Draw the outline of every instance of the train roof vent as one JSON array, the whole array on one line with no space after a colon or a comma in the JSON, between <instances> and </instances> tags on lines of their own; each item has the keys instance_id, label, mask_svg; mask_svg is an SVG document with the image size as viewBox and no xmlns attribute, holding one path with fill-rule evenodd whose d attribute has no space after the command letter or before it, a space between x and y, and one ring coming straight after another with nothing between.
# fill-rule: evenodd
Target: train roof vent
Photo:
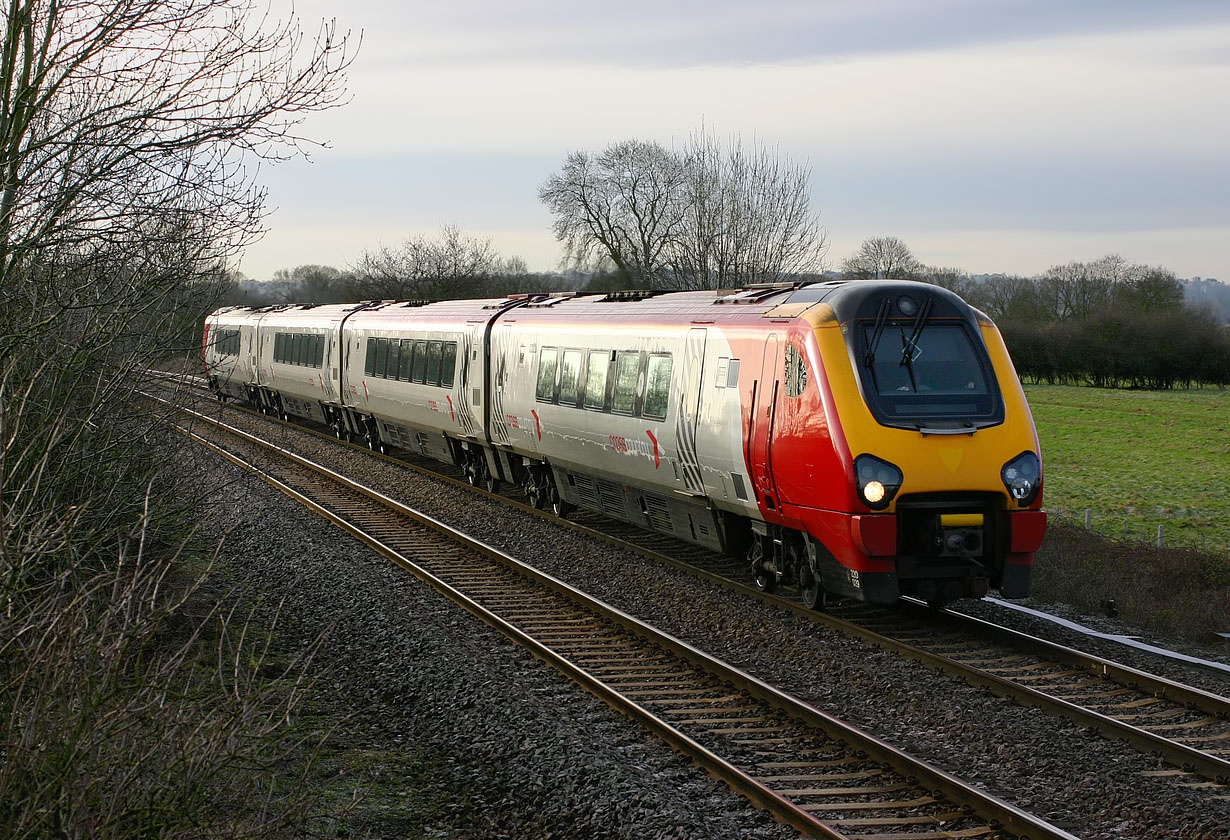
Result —
<instances>
[{"instance_id":1,"label":"train roof vent","mask_svg":"<svg viewBox=\"0 0 1230 840\"><path fill-rule=\"evenodd\" d=\"M639 301L667 293L668 290L658 289L656 290L619 290L608 292L601 300L601 302L632 302Z\"/></svg>"},{"instance_id":2,"label":"train roof vent","mask_svg":"<svg viewBox=\"0 0 1230 840\"><path fill-rule=\"evenodd\" d=\"M527 305L545 299L550 296L542 293L518 293L509 295L507 298L485 304L482 308L485 310L503 310L514 306Z\"/></svg>"},{"instance_id":3,"label":"train roof vent","mask_svg":"<svg viewBox=\"0 0 1230 840\"><path fill-rule=\"evenodd\" d=\"M540 308L553 306L565 300L573 299L577 297L589 295L594 293L572 291L561 291L557 292L552 292L539 298L532 300L526 304L526 308Z\"/></svg>"},{"instance_id":4,"label":"train roof vent","mask_svg":"<svg viewBox=\"0 0 1230 840\"><path fill-rule=\"evenodd\" d=\"M779 283L766 283L748 284L741 289L732 291L726 290L719 291L719 296L715 299L714 304L752 304L759 303L775 295L798 288L799 284L791 282L781 282Z\"/></svg>"},{"instance_id":5,"label":"train roof vent","mask_svg":"<svg viewBox=\"0 0 1230 840\"><path fill-rule=\"evenodd\" d=\"M401 306L407 308L412 308L425 306L431 304L433 301L429 299L415 299L411 300L407 300L400 303Z\"/></svg>"}]
</instances>

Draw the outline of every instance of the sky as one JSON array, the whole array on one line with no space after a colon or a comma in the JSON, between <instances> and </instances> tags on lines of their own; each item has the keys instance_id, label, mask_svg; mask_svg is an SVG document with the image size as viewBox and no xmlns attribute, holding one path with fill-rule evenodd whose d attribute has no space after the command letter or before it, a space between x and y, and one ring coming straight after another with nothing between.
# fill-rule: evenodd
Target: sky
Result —
<instances>
[{"instance_id":1,"label":"sky","mask_svg":"<svg viewBox=\"0 0 1230 840\"><path fill-rule=\"evenodd\" d=\"M923 263L977 273L1039 274L1052 266L1118 254L1132 262L1164 266L1182 277L1230 279L1230 4L1222 0L748 0L350 0L294 0L293 9L309 34L325 19L362 41L350 71L348 104L307 118L297 130L317 143L308 159L261 167L257 177L268 192L267 234L249 248L236 268L258 281L305 263L350 268L368 251L455 225L540 272L559 269L563 254L537 190L573 150L595 151L631 138L679 147L696 131L763 144L810 170L811 200L828 235L826 267L835 269L870 236L898 236ZM275 12L290 9L292 0L269 0Z\"/></svg>"}]
</instances>

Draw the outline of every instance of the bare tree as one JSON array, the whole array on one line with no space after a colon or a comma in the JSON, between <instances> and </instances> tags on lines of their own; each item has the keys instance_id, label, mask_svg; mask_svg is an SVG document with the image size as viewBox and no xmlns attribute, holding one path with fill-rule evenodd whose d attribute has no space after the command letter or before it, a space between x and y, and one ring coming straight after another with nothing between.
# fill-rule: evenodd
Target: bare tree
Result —
<instances>
[{"instance_id":1,"label":"bare tree","mask_svg":"<svg viewBox=\"0 0 1230 840\"><path fill-rule=\"evenodd\" d=\"M574 266L603 256L615 266L619 284L663 288L714 288L774 280L819 269L826 240L810 201L807 170L758 144L748 148L737 136L725 148L714 136L698 131L679 153L656 144L630 140L613 144L600 154L572 152L562 170L548 179L538 194L556 218L552 226Z\"/></svg>"},{"instance_id":2,"label":"bare tree","mask_svg":"<svg viewBox=\"0 0 1230 840\"><path fill-rule=\"evenodd\" d=\"M85 285L123 269L127 280L109 285L112 298L142 293L147 283L174 276L181 281L213 270L260 234L265 192L255 184L252 162L297 154L304 142L294 130L305 114L338 104L342 96L347 44L331 24L324 25L309 48L294 21L278 23L258 13L250 0L123 0L106 4L84 0L12 0L4 13L5 41L0 67L0 310L38 306L51 297L64 303L80 299Z\"/></svg>"},{"instance_id":3,"label":"bare tree","mask_svg":"<svg viewBox=\"0 0 1230 840\"><path fill-rule=\"evenodd\" d=\"M682 224L684 172L678 157L657 143L632 140L615 143L598 155L582 151L570 153L562 170L548 178L538 195L556 217L553 226L557 239L565 245L567 258L575 265L583 265L596 255L608 256L620 274L632 281L651 287L666 275L669 249Z\"/></svg>"},{"instance_id":4,"label":"bare tree","mask_svg":"<svg viewBox=\"0 0 1230 840\"><path fill-rule=\"evenodd\" d=\"M673 251L673 277L677 286L688 288L738 287L750 283L779 281L788 276L819 271L827 244L824 231L811 204L808 169L759 144L746 148L738 135L732 139L724 150L716 137L697 131L681 154L686 175L686 215Z\"/></svg>"},{"instance_id":5,"label":"bare tree","mask_svg":"<svg viewBox=\"0 0 1230 840\"><path fill-rule=\"evenodd\" d=\"M232 833L272 803L232 809L202 808L228 776L244 789L259 790L254 775L230 776L230 769L268 767L274 757L241 746L263 736L256 709L230 690L196 708L192 685L210 678L210 660L190 657L209 623L171 593L181 585L172 550L206 500L166 475L183 454L137 394L141 368L171 349L188 347L212 294L226 283L225 262L259 234L265 204L254 167L301 152L296 126L305 114L340 103L349 52L330 24L307 40L293 21L278 22L246 0L9 0L0 11L5 38L0 54L0 582L0 721L6 769L0 773L1 835L22 838L87 833L108 837ZM197 640L178 651L160 644L172 626ZM212 667L227 689L221 658Z\"/></svg>"},{"instance_id":6,"label":"bare tree","mask_svg":"<svg viewBox=\"0 0 1230 840\"><path fill-rule=\"evenodd\" d=\"M365 252L353 269L355 289L363 296L374 299L421 299L474 297L484 294L487 284L506 265L489 240L467 235L458 226L450 225L442 228L437 237L422 235L409 237L397 248L382 247L374 251Z\"/></svg>"},{"instance_id":7,"label":"bare tree","mask_svg":"<svg viewBox=\"0 0 1230 840\"><path fill-rule=\"evenodd\" d=\"M855 254L842 262L842 275L848 279L892 278L897 279L914 279L924 268L905 243L897 237L876 237L865 240Z\"/></svg>"}]
</instances>

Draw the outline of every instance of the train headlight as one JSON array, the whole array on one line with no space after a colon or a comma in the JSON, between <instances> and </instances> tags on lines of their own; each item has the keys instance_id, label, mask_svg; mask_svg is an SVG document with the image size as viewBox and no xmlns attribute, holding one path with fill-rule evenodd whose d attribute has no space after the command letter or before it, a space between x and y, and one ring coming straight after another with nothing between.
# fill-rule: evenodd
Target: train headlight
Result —
<instances>
[{"instance_id":1,"label":"train headlight","mask_svg":"<svg viewBox=\"0 0 1230 840\"><path fill-rule=\"evenodd\" d=\"M1035 501L1041 489L1041 469L1039 457L1033 451L1026 451L1005 464L1001 471L1001 478L1010 496L1022 507L1027 507Z\"/></svg>"},{"instance_id":2,"label":"train headlight","mask_svg":"<svg viewBox=\"0 0 1230 840\"><path fill-rule=\"evenodd\" d=\"M857 456L854 462L856 477L860 495L864 503L873 510L881 510L887 507L903 484L903 475L900 469L888 462L867 454Z\"/></svg>"}]
</instances>

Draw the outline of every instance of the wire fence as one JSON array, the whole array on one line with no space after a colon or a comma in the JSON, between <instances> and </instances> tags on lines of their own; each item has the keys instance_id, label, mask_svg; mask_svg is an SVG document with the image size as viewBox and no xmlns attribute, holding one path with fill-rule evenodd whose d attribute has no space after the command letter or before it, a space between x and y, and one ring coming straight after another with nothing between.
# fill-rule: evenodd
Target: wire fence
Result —
<instances>
[{"instance_id":1,"label":"wire fence","mask_svg":"<svg viewBox=\"0 0 1230 840\"><path fill-rule=\"evenodd\" d=\"M1180 517L1160 515L1157 519L1118 512L1099 512L1091 508L1078 509L1048 508L1047 513L1051 520L1125 542L1147 543L1159 548L1193 548L1201 551L1226 552L1226 547L1220 540L1210 539L1200 529L1182 528ZM1156 521L1164 517L1168 521Z\"/></svg>"}]
</instances>

